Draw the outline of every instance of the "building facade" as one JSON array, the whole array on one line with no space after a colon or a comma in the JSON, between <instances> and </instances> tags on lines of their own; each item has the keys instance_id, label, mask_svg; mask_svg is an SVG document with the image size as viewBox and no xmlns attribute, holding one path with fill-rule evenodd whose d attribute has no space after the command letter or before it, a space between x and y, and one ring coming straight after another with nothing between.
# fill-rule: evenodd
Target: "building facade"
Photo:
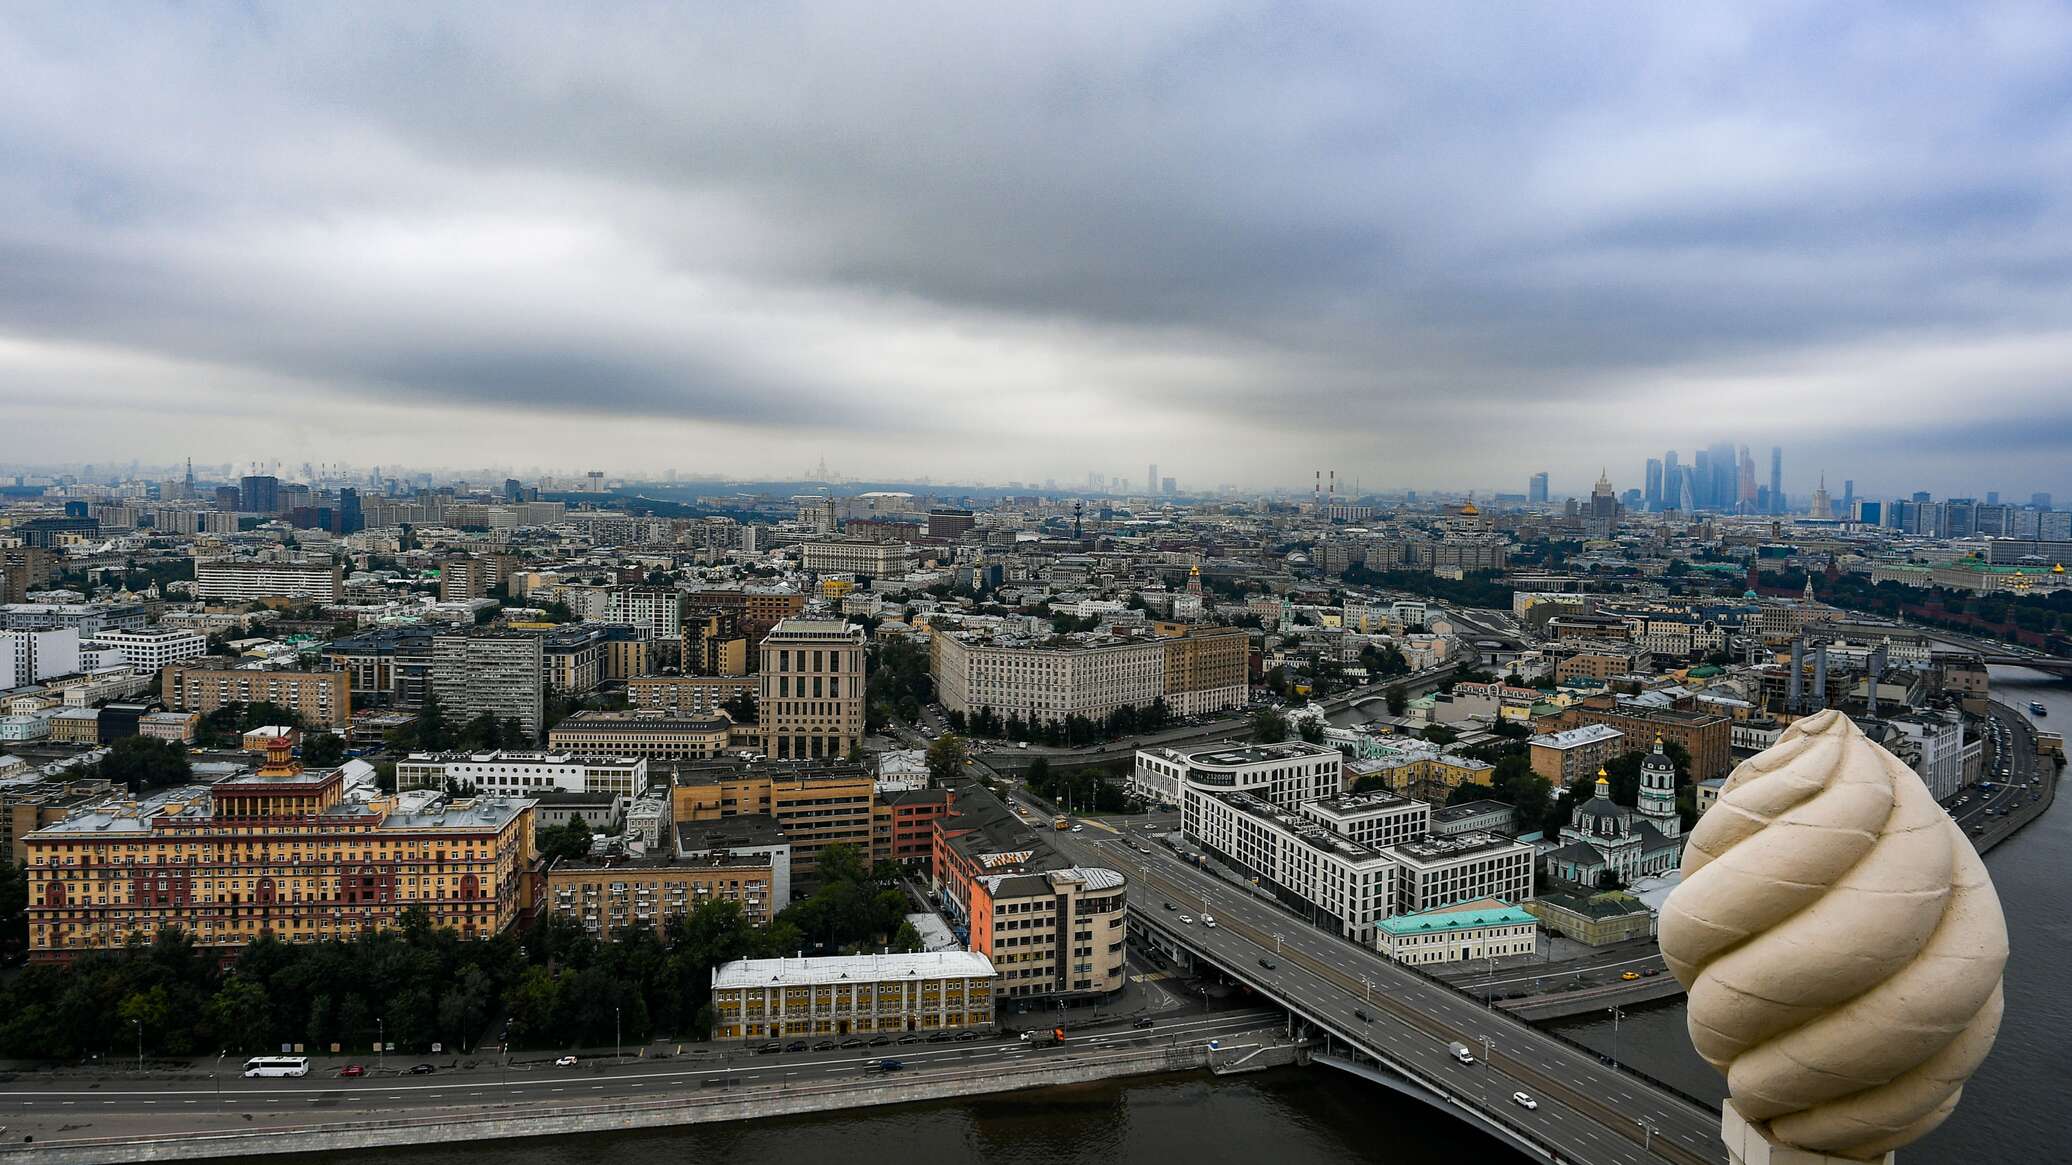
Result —
<instances>
[{"instance_id":1,"label":"building facade","mask_svg":"<svg viewBox=\"0 0 2072 1165\"><path fill-rule=\"evenodd\" d=\"M544 722L545 660L542 637L533 634L513 633L492 635L446 634L433 638L429 686L450 722L461 724L482 715L515 721L528 740L537 740Z\"/></svg>"},{"instance_id":2,"label":"building facade","mask_svg":"<svg viewBox=\"0 0 2072 1165\"><path fill-rule=\"evenodd\" d=\"M194 595L201 599L234 602L245 602L273 598L299 598L321 603L337 603L343 596L343 570L335 564L272 562L220 561L197 561L195 568Z\"/></svg>"},{"instance_id":3,"label":"building facade","mask_svg":"<svg viewBox=\"0 0 2072 1165\"><path fill-rule=\"evenodd\" d=\"M405 910L422 910L434 925L475 939L494 936L516 921L524 904L523 881L532 867L532 803L521 799L396 798L366 804L344 800L342 771L303 772L280 740L258 772L207 786L169 790L138 801L109 801L74 813L27 836L30 952L34 959L67 959L85 951L112 949L176 926L205 948L236 948L266 934L292 943L347 938L360 931L392 927Z\"/></svg>"},{"instance_id":4,"label":"building facade","mask_svg":"<svg viewBox=\"0 0 2072 1165\"><path fill-rule=\"evenodd\" d=\"M308 727L341 730L350 722L351 696L351 674L340 671L278 671L244 667L226 668L205 663L169 665L161 674L161 698L169 710L198 712L204 715L228 704L270 702L295 712Z\"/></svg>"},{"instance_id":5,"label":"building facade","mask_svg":"<svg viewBox=\"0 0 2072 1165\"><path fill-rule=\"evenodd\" d=\"M859 745L864 731L865 653L862 627L834 620L788 619L773 627L760 646L758 722L766 754L777 759L844 758Z\"/></svg>"},{"instance_id":6,"label":"building facade","mask_svg":"<svg viewBox=\"0 0 2072 1165\"><path fill-rule=\"evenodd\" d=\"M1412 966L1534 954L1537 950L1539 920L1521 907L1492 898L1435 910L1385 919L1377 924L1375 945L1383 955Z\"/></svg>"},{"instance_id":7,"label":"building facade","mask_svg":"<svg viewBox=\"0 0 2072 1165\"><path fill-rule=\"evenodd\" d=\"M983 955L963 950L912 954L853 955L806 958L741 960L721 965L713 974L714 1040L741 1040L834 1037L990 1029L994 1023L995 969Z\"/></svg>"}]
</instances>

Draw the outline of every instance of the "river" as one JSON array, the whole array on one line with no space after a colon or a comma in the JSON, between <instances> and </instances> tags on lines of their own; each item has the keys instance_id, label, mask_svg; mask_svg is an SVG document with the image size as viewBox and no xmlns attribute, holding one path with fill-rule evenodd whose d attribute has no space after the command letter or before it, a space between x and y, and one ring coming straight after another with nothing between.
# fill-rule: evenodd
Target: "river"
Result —
<instances>
[{"instance_id":1,"label":"river","mask_svg":"<svg viewBox=\"0 0 2072 1165\"><path fill-rule=\"evenodd\" d=\"M556 1138L384 1151L386 1165L558 1165L566 1161L654 1153L658 1159L753 1162L757 1165L825 1165L832 1156L860 1160L985 1161L992 1165L1237 1165L1365 1162L1377 1165L1435 1165L1508 1159L1489 1139L1398 1095L1325 1069L1292 1069L1228 1079L1156 1079L891 1109L585 1138ZM1974 1078L1953 1118L1901 1156L1906 1165L2072 1161L2063 1089L2072 1078L2072 994L2059 985L2072 961L2072 917L2064 890L2067 854L2072 854L2072 810L2054 804L2053 809L1986 857L2010 922L2013 954L2007 973L2007 1017L1994 1052ZM1681 1001L1628 1013L1614 1033L1610 1018L1567 1020L1557 1030L1698 1097L1723 1097L1722 1080L1690 1049ZM2020 709L2037 699L2050 709L2044 727L2072 725L2072 687L2024 669L1994 668L1995 695ZM338 1155L339 1165L365 1159Z\"/></svg>"}]
</instances>

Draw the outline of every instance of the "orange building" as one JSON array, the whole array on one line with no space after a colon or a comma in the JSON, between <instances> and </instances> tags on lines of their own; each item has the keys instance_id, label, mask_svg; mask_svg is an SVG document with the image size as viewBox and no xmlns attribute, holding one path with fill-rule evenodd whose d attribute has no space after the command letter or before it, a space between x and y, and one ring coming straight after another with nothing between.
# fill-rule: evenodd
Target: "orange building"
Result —
<instances>
[{"instance_id":1,"label":"orange building","mask_svg":"<svg viewBox=\"0 0 2072 1165\"><path fill-rule=\"evenodd\" d=\"M877 799L873 812L872 862L890 861L904 863L926 862L932 858L933 824L953 812L954 796L948 789L917 789L885 793Z\"/></svg>"},{"instance_id":2,"label":"orange building","mask_svg":"<svg viewBox=\"0 0 2072 1165\"><path fill-rule=\"evenodd\" d=\"M851 844L866 863L872 859L875 798L875 779L859 765L836 761L819 763L714 761L678 765L671 785L672 817L676 823L718 820L744 814L765 814L775 819L792 848L791 867L795 876L808 879L816 873L819 853L834 844Z\"/></svg>"},{"instance_id":3,"label":"orange building","mask_svg":"<svg viewBox=\"0 0 2072 1165\"><path fill-rule=\"evenodd\" d=\"M474 938L495 935L517 919L530 900L533 842L532 800L507 798L446 799L442 796L408 796L365 803L344 800L341 771L304 772L284 740L277 739L257 773L217 783L169 790L139 801L111 800L75 812L23 838L29 877L29 945L32 959L67 959L82 951L114 948L168 926L184 929L200 947L237 948L266 933L291 943L332 939L393 925L404 910L423 909L433 924Z\"/></svg>"}]
</instances>

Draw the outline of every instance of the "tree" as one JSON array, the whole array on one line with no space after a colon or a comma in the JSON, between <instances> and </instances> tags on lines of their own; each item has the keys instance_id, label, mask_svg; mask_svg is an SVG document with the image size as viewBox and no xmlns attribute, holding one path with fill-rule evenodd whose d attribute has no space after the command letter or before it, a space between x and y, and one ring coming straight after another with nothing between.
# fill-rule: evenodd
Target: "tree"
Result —
<instances>
[{"instance_id":1,"label":"tree","mask_svg":"<svg viewBox=\"0 0 2072 1165\"><path fill-rule=\"evenodd\" d=\"M1300 722L1299 733L1300 737L1303 741L1314 744L1321 744L1324 739L1324 725L1321 719L1317 717L1306 717Z\"/></svg>"},{"instance_id":2,"label":"tree","mask_svg":"<svg viewBox=\"0 0 2072 1165\"><path fill-rule=\"evenodd\" d=\"M1262 708L1252 716L1252 734L1255 741L1266 743L1280 743L1288 738L1288 724L1285 717L1277 710L1272 708Z\"/></svg>"},{"instance_id":3,"label":"tree","mask_svg":"<svg viewBox=\"0 0 2072 1165\"><path fill-rule=\"evenodd\" d=\"M927 764L931 782L937 785L943 785L960 776L964 768L968 753L964 740L953 733L946 733L931 744L927 751Z\"/></svg>"},{"instance_id":4,"label":"tree","mask_svg":"<svg viewBox=\"0 0 2072 1165\"><path fill-rule=\"evenodd\" d=\"M28 899L27 866L9 861L0 865L0 964L12 964L26 952L28 935L26 910Z\"/></svg>"},{"instance_id":5,"label":"tree","mask_svg":"<svg viewBox=\"0 0 2072 1165\"><path fill-rule=\"evenodd\" d=\"M550 827L536 831L536 844L542 858L549 861L559 860L572 861L588 856L593 836L589 825L580 818L574 818L565 825Z\"/></svg>"},{"instance_id":6,"label":"tree","mask_svg":"<svg viewBox=\"0 0 2072 1165\"><path fill-rule=\"evenodd\" d=\"M1398 717L1402 716L1407 708L1409 698L1402 687L1393 687L1388 690L1386 698L1388 711L1391 716Z\"/></svg>"},{"instance_id":7,"label":"tree","mask_svg":"<svg viewBox=\"0 0 2072 1165\"><path fill-rule=\"evenodd\" d=\"M471 751L482 751L499 749L505 747L504 725L492 714L486 712L478 715L467 722L458 733L457 744L460 749Z\"/></svg>"},{"instance_id":8,"label":"tree","mask_svg":"<svg viewBox=\"0 0 2072 1165\"><path fill-rule=\"evenodd\" d=\"M722 703L721 708L738 724L752 725L758 723L758 709L755 695L751 691L743 690L737 692Z\"/></svg>"},{"instance_id":9,"label":"tree","mask_svg":"<svg viewBox=\"0 0 2072 1165\"><path fill-rule=\"evenodd\" d=\"M924 945L921 936L911 921L902 920L890 944L892 951L902 953L910 953L922 951Z\"/></svg>"},{"instance_id":10,"label":"tree","mask_svg":"<svg viewBox=\"0 0 2072 1165\"><path fill-rule=\"evenodd\" d=\"M326 731L305 736L301 752L302 763L308 768L325 768L336 767L344 762L346 750L343 739L334 733Z\"/></svg>"},{"instance_id":11,"label":"tree","mask_svg":"<svg viewBox=\"0 0 2072 1165\"><path fill-rule=\"evenodd\" d=\"M112 782L125 785L131 793L183 784L191 780L192 768L184 750L176 743L143 736L119 738L98 765L98 775Z\"/></svg>"}]
</instances>

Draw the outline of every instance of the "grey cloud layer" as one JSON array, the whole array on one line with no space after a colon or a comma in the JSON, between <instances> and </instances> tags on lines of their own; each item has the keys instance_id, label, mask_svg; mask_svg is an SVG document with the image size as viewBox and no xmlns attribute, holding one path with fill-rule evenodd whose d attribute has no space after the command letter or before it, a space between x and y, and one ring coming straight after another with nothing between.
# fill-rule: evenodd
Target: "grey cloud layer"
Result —
<instances>
[{"instance_id":1,"label":"grey cloud layer","mask_svg":"<svg viewBox=\"0 0 2072 1165\"><path fill-rule=\"evenodd\" d=\"M1479 484L1537 462L1571 474L1716 437L1857 450L1856 477L1936 443L1947 473L1989 447L2021 484L2065 488L2065 445L1998 441L2006 426L2072 435L2072 405L2032 350L2066 342L2072 247L2066 216L2072 28L2061 11L2017 6L1863 11L1720 7L1084 6L1034 10L816 4L796 6L256 6L13 10L0 16L0 338L93 345L262 372L357 408L413 401L781 432L797 428L922 436L903 455L916 472L1002 472L987 449L1012 440L1027 472L1127 471L1147 459L1139 425L1182 411L1162 463L1194 479L1298 480L1318 461L1393 483ZM1977 349L1993 387L1946 361L1865 372L1866 350ZM1288 461L1260 464L1261 430ZM1848 416L1916 421L1851 427Z\"/></svg>"}]
</instances>

